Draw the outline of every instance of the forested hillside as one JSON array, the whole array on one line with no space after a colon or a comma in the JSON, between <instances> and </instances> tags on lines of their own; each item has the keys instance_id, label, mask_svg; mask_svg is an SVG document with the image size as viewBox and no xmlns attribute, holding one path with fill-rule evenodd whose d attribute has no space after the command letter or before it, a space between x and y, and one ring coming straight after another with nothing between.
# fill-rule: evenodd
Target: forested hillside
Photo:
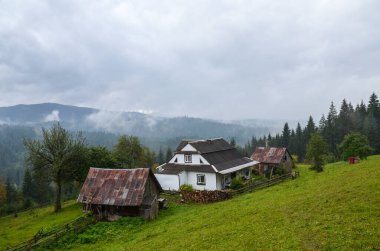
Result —
<instances>
[{"instance_id":1,"label":"forested hillside","mask_svg":"<svg viewBox=\"0 0 380 251\"><path fill-rule=\"evenodd\" d=\"M327 161L332 162L341 158L341 154L338 147L345 135L351 132L358 132L368 137L369 145L374 149L373 153L380 153L380 103L377 95L374 93L369 97L368 105L363 102L355 105L345 99L341 102L339 110L332 101L328 113L322 115L318 123L310 116L306 126L302 127L299 122L296 128L290 128L287 122L285 123L282 132L275 135L269 134L263 137L254 137L240 149L248 157L257 146L265 146L267 141L270 146L281 147L288 147L291 153L298 158L299 161L305 161L306 147L310 139L310 135L317 132L324 138L328 146L329 155L326 158Z\"/></svg>"}]
</instances>

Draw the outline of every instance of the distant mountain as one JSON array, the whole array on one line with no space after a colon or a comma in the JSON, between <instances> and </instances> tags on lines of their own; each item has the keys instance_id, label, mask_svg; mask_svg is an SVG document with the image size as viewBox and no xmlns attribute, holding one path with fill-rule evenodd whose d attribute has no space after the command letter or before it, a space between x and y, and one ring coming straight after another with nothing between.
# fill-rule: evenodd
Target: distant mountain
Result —
<instances>
[{"instance_id":1,"label":"distant mountain","mask_svg":"<svg viewBox=\"0 0 380 251\"><path fill-rule=\"evenodd\" d=\"M259 124L255 125L244 123L230 123L198 118L184 117L167 118L163 117L158 117L136 112L117 112L100 110L92 108L72 106L53 103L42 103L44 104L20 105L5 107L0 107L0 123L9 125L48 126L54 121L58 121L65 127L71 130L79 130L91 132L97 131L108 132L118 134L129 134L138 136L153 141L159 141L177 138L189 138L193 139L219 137L228 138L234 137L238 142L243 143L247 142L252 136L260 136L274 130L267 122L264 127Z\"/></svg>"}]
</instances>

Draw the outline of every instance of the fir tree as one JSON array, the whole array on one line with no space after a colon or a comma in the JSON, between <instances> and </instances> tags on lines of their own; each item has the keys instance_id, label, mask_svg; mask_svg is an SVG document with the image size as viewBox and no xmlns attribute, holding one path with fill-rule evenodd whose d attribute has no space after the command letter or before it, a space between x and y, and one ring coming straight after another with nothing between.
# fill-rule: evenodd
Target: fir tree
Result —
<instances>
[{"instance_id":1,"label":"fir tree","mask_svg":"<svg viewBox=\"0 0 380 251\"><path fill-rule=\"evenodd\" d=\"M13 183L11 181L9 177L8 176L6 183L6 203L9 204L10 204L16 201L16 194L17 192L15 188Z\"/></svg>"},{"instance_id":2,"label":"fir tree","mask_svg":"<svg viewBox=\"0 0 380 251\"><path fill-rule=\"evenodd\" d=\"M33 198L34 192L34 186L32 177L31 173L29 169L26 169L24 175L24 177L22 187L22 192L25 199L28 199Z\"/></svg>"},{"instance_id":3,"label":"fir tree","mask_svg":"<svg viewBox=\"0 0 380 251\"><path fill-rule=\"evenodd\" d=\"M282 145L283 147L287 147L289 146L290 136L291 131L290 131L288 123L286 122L283 129L282 134Z\"/></svg>"},{"instance_id":4,"label":"fir tree","mask_svg":"<svg viewBox=\"0 0 380 251\"><path fill-rule=\"evenodd\" d=\"M168 147L166 153L166 159L165 160L167 164L171 159L173 157L173 153L170 147Z\"/></svg>"},{"instance_id":5,"label":"fir tree","mask_svg":"<svg viewBox=\"0 0 380 251\"><path fill-rule=\"evenodd\" d=\"M157 161L160 165L164 163L165 161L164 154L162 149L160 146L159 153L157 159Z\"/></svg>"}]
</instances>

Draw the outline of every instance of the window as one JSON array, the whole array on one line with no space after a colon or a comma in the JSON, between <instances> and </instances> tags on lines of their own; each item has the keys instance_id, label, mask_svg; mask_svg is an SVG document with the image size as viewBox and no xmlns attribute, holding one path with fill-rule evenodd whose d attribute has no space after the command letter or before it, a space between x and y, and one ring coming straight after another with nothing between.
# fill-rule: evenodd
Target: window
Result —
<instances>
[{"instance_id":1,"label":"window","mask_svg":"<svg viewBox=\"0 0 380 251\"><path fill-rule=\"evenodd\" d=\"M197 174L197 184L200 185L206 185L205 176L204 174Z\"/></svg>"},{"instance_id":2,"label":"window","mask_svg":"<svg viewBox=\"0 0 380 251\"><path fill-rule=\"evenodd\" d=\"M203 162L201 158L200 160L200 164L203 164Z\"/></svg>"},{"instance_id":3,"label":"window","mask_svg":"<svg viewBox=\"0 0 380 251\"><path fill-rule=\"evenodd\" d=\"M185 164L186 163L191 163L192 161L192 155L184 155Z\"/></svg>"},{"instance_id":4,"label":"window","mask_svg":"<svg viewBox=\"0 0 380 251\"><path fill-rule=\"evenodd\" d=\"M175 158L174 163L177 163L178 162L177 158Z\"/></svg>"}]
</instances>

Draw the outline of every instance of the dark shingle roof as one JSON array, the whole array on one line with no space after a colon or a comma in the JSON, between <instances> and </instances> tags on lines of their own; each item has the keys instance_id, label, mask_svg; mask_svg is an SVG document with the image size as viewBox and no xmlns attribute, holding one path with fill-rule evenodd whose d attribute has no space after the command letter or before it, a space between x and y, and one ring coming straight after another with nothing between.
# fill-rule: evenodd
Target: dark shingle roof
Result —
<instances>
[{"instance_id":1,"label":"dark shingle roof","mask_svg":"<svg viewBox=\"0 0 380 251\"><path fill-rule=\"evenodd\" d=\"M280 148L272 147L268 148L262 147L257 147L251 157L251 159L252 159L261 163L275 164L279 164L283 158L287 150L286 148Z\"/></svg>"},{"instance_id":2,"label":"dark shingle roof","mask_svg":"<svg viewBox=\"0 0 380 251\"><path fill-rule=\"evenodd\" d=\"M219 163L221 164L216 164L214 165L217 170L220 171L226 170L231 168L246 164L251 163L252 163L252 167L255 163L252 160L246 157L242 158L232 160L225 162Z\"/></svg>"},{"instance_id":3,"label":"dark shingle roof","mask_svg":"<svg viewBox=\"0 0 380 251\"><path fill-rule=\"evenodd\" d=\"M215 171L211 165L190 165L171 163L167 163L159 167L162 170L157 170L156 174L171 174L175 175L180 173L184 171L203 172L206 173L215 173Z\"/></svg>"},{"instance_id":4,"label":"dark shingle roof","mask_svg":"<svg viewBox=\"0 0 380 251\"><path fill-rule=\"evenodd\" d=\"M158 190L162 190L161 186L149 168L125 169L112 169L90 168L89 172L78 197L77 201L84 203L90 200L92 204L112 205L119 206L139 206L142 204L144 195L145 187L149 175L152 177L158 188Z\"/></svg>"},{"instance_id":5,"label":"dark shingle roof","mask_svg":"<svg viewBox=\"0 0 380 251\"><path fill-rule=\"evenodd\" d=\"M239 159L242 158L242 157L235 148L226 150L221 151L211 152L203 154L202 155L211 165L215 165L221 163L230 161L235 159Z\"/></svg>"},{"instance_id":6,"label":"dark shingle roof","mask_svg":"<svg viewBox=\"0 0 380 251\"><path fill-rule=\"evenodd\" d=\"M176 150L177 153L181 151L187 144L189 144L202 154L219 151L230 150L228 149L233 149L235 148L226 141L224 139L218 138L218 139L198 140L193 141L191 140L182 140Z\"/></svg>"}]
</instances>

